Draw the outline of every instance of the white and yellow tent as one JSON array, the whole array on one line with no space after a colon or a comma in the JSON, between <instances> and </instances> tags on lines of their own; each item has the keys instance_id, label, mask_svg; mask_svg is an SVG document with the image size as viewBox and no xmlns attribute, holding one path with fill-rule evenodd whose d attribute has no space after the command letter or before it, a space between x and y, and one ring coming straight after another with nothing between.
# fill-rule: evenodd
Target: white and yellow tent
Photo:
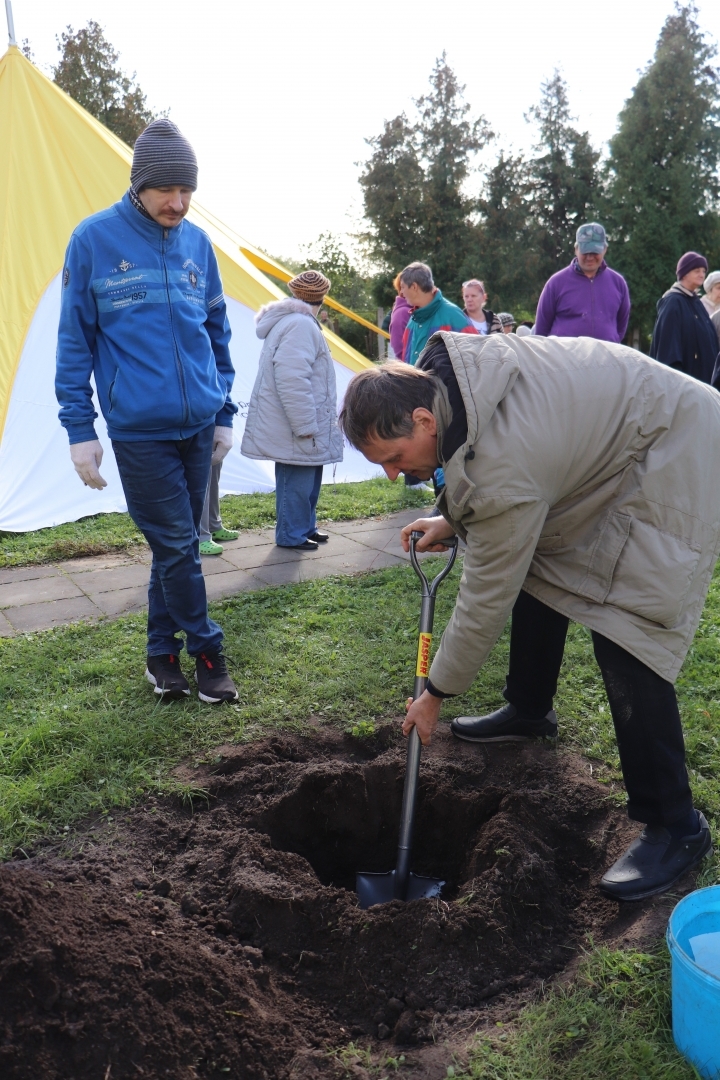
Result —
<instances>
[{"instance_id":1,"label":"white and yellow tent","mask_svg":"<svg viewBox=\"0 0 720 1080\"><path fill-rule=\"evenodd\" d=\"M66 436L57 419L58 408L54 393L54 368L60 300L60 279L65 249L73 229L81 220L118 200L128 188L131 150L40 72L14 45L0 60L0 530L24 531L71 521L90 514L126 510L124 498L107 433L101 416L96 429L106 451L102 471L109 484L103 492L90 491L78 480L70 461ZM239 446L261 346L255 334L253 315L264 304L285 294L244 254L260 255L194 202L188 218L209 233L218 257L232 330L231 352L236 370L233 397L240 407L235 426L235 444L222 470L222 494L273 490L273 463L252 461L241 456ZM352 374L371 364L334 334L326 333L335 364L340 400ZM344 461L335 469L338 482L365 479L378 471L347 446ZM333 467L327 467L325 480L332 478Z\"/></svg>"}]
</instances>

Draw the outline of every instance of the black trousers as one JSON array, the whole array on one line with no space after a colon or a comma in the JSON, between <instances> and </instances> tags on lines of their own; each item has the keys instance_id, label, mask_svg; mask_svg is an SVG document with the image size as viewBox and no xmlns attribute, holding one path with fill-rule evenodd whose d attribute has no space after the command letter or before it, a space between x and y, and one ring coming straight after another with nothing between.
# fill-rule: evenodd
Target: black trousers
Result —
<instances>
[{"instance_id":1,"label":"black trousers","mask_svg":"<svg viewBox=\"0 0 720 1080\"><path fill-rule=\"evenodd\" d=\"M628 798L629 818L651 825L670 825L686 816L692 809L692 799L686 767L683 734L674 686L614 642L592 631L594 653L602 674L614 724L622 770ZM504 696L525 718L540 719L551 709L563 656L569 620L522 590L513 608L509 668Z\"/></svg>"}]
</instances>

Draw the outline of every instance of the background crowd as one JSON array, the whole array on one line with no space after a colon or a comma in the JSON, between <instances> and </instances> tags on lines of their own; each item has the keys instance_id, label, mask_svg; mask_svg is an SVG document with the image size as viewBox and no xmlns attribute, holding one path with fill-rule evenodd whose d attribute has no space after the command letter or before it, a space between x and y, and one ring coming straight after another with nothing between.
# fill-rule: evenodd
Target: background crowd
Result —
<instances>
[{"instance_id":1,"label":"background crowd","mask_svg":"<svg viewBox=\"0 0 720 1080\"><path fill-rule=\"evenodd\" d=\"M620 344L626 339L631 310L631 297L626 279L607 264L608 239L603 225L593 221L577 228L573 257L568 266L550 276L542 289L534 323L526 321L517 326L511 312L494 313L488 306L487 287L478 277L462 282L462 309L445 297L434 281L430 266L420 262L411 263L393 281L397 296L389 320L391 356L414 366L429 337L440 329L485 335L497 333L565 337L588 337ZM715 385L715 370L720 348L720 269L710 272L706 257L691 250L682 255L676 266L676 279L657 301L657 314L650 346L651 357L703 382Z\"/></svg>"}]
</instances>

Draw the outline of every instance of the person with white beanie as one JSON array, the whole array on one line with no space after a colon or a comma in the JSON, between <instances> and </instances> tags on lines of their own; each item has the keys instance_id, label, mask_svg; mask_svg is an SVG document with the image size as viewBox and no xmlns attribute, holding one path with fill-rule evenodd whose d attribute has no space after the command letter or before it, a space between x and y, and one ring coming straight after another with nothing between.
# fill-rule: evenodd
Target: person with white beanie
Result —
<instances>
[{"instance_id":1,"label":"person with white beanie","mask_svg":"<svg viewBox=\"0 0 720 1080\"><path fill-rule=\"evenodd\" d=\"M174 123L165 118L152 122L135 142L129 189L118 203L82 221L72 234L64 263L55 384L61 421L69 436L71 459L82 482L98 491L107 485L99 471L104 451L95 433L92 377L112 444L129 511L153 552L148 598L147 678L161 699L182 699L191 693L179 662L184 633L189 654L194 658L199 699L210 704L237 700L237 691L227 671L222 630L209 616L199 551L198 531L211 465L219 463L231 447L233 418L238 409L229 396L235 374L228 349L231 334L217 261L208 235L185 219L197 181L198 166L193 148Z\"/></svg>"},{"instance_id":2,"label":"person with white beanie","mask_svg":"<svg viewBox=\"0 0 720 1080\"><path fill-rule=\"evenodd\" d=\"M720 271L713 271L707 275L703 283L704 295L701 300L711 318L720 308Z\"/></svg>"}]
</instances>

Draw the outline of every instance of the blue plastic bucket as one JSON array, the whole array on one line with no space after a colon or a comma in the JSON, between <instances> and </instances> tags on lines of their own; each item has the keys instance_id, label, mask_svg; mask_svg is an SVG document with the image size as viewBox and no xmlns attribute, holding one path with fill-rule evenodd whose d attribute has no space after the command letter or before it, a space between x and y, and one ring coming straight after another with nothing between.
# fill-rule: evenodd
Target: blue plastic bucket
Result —
<instances>
[{"instance_id":1,"label":"blue plastic bucket","mask_svg":"<svg viewBox=\"0 0 720 1080\"><path fill-rule=\"evenodd\" d=\"M681 900L672 912L666 934L672 961L672 1025L674 1041L679 1051L695 1066L703 1080L720 1080L720 885L695 891Z\"/></svg>"}]
</instances>

